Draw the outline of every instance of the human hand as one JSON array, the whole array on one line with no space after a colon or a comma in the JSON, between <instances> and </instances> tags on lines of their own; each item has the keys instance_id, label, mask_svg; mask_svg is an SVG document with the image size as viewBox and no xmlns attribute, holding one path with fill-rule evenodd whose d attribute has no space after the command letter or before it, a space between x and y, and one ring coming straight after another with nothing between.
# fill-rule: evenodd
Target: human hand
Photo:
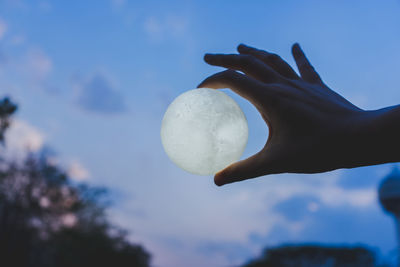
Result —
<instances>
[{"instance_id":1,"label":"human hand","mask_svg":"<svg viewBox=\"0 0 400 267\"><path fill-rule=\"evenodd\" d=\"M293 44L292 53L298 68L300 76L281 58L277 55L243 45L238 46L238 54L206 54L204 60L211 65L224 67L228 69L206 78L198 87L219 89L224 88L229 88L252 103L257 109L268 126L269 134L266 144L258 153L246 159L232 164L216 174L214 180L217 185L221 185L269 174L288 173L314 173L328 171L345 167L354 167L358 164L349 161L350 154L346 153L355 137L354 133L360 122L364 120L367 112L359 108L326 86L308 60L298 44Z\"/></svg>"}]
</instances>

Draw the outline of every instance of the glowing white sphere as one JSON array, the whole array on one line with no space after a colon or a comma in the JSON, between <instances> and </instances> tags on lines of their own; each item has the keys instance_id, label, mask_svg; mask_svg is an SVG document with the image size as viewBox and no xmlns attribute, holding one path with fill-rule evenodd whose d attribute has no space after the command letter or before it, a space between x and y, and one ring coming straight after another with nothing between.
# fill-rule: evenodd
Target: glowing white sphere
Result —
<instances>
[{"instance_id":1,"label":"glowing white sphere","mask_svg":"<svg viewBox=\"0 0 400 267\"><path fill-rule=\"evenodd\" d=\"M161 129L161 138L164 149L171 160L179 167L191 173L201 175L209 175L214 174L240 158L246 146L248 137L248 128L247 121L242 111L236 102L224 92L212 89L204 88L187 91L177 97L169 106L163 118Z\"/></svg>"}]
</instances>

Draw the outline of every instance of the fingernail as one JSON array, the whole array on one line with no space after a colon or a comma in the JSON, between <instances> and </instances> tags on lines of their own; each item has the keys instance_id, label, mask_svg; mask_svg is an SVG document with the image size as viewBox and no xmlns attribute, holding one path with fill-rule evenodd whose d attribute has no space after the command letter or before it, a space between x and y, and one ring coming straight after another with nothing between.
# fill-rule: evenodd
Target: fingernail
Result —
<instances>
[{"instance_id":1,"label":"fingernail","mask_svg":"<svg viewBox=\"0 0 400 267\"><path fill-rule=\"evenodd\" d=\"M217 186L221 186L226 184L225 180L223 176L223 170L222 170L218 172L217 172L214 177L214 182Z\"/></svg>"},{"instance_id":2,"label":"fingernail","mask_svg":"<svg viewBox=\"0 0 400 267\"><path fill-rule=\"evenodd\" d=\"M214 179L214 181L215 185L220 186L218 187L225 185L223 184L226 184L221 181L217 179Z\"/></svg>"},{"instance_id":3,"label":"fingernail","mask_svg":"<svg viewBox=\"0 0 400 267\"><path fill-rule=\"evenodd\" d=\"M301 51L301 49L298 43L297 42L293 44L292 49L292 53L294 57L295 55L295 57L300 55Z\"/></svg>"},{"instance_id":4,"label":"fingernail","mask_svg":"<svg viewBox=\"0 0 400 267\"><path fill-rule=\"evenodd\" d=\"M238 49L239 50L240 50L244 51L249 49L249 47L244 44L239 44Z\"/></svg>"},{"instance_id":5,"label":"fingernail","mask_svg":"<svg viewBox=\"0 0 400 267\"><path fill-rule=\"evenodd\" d=\"M204 56L204 60L207 62L211 60L212 58L212 54L205 54Z\"/></svg>"}]
</instances>

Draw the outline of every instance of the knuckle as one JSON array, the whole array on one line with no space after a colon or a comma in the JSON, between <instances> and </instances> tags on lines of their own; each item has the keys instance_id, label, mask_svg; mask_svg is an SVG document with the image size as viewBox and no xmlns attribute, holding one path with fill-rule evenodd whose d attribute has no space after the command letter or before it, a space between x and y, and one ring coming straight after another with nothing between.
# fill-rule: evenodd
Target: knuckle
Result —
<instances>
[{"instance_id":1,"label":"knuckle","mask_svg":"<svg viewBox=\"0 0 400 267\"><path fill-rule=\"evenodd\" d=\"M267 56L267 57L269 61L275 63L281 60L281 57L276 54L272 54L272 53Z\"/></svg>"},{"instance_id":2,"label":"knuckle","mask_svg":"<svg viewBox=\"0 0 400 267\"><path fill-rule=\"evenodd\" d=\"M254 49L252 52L253 55L256 56L260 56L264 57L268 55L268 53L266 51L257 49Z\"/></svg>"},{"instance_id":3,"label":"knuckle","mask_svg":"<svg viewBox=\"0 0 400 267\"><path fill-rule=\"evenodd\" d=\"M239 57L239 61L241 65L248 66L253 64L254 62L254 60L252 56L248 55L243 55Z\"/></svg>"},{"instance_id":4,"label":"knuckle","mask_svg":"<svg viewBox=\"0 0 400 267\"><path fill-rule=\"evenodd\" d=\"M297 60L297 65L298 63L299 68L309 68L309 64L306 59L302 58L301 58Z\"/></svg>"},{"instance_id":5,"label":"knuckle","mask_svg":"<svg viewBox=\"0 0 400 267\"><path fill-rule=\"evenodd\" d=\"M221 73L221 77L226 80L231 80L236 78L237 77L237 73L233 70L227 70Z\"/></svg>"}]
</instances>

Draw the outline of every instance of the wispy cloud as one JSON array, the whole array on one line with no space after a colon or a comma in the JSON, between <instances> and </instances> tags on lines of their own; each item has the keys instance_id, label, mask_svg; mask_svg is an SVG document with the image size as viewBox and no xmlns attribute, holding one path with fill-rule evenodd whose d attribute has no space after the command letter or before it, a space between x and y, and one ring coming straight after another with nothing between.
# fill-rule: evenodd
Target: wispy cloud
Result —
<instances>
[{"instance_id":1,"label":"wispy cloud","mask_svg":"<svg viewBox=\"0 0 400 267\"><path fill-rule=\"evenodd\" d=\"M79 81L75 84L76 102L80 107L88 111L99 113L107 114L111 114L120 113L126 111L126 107L125 102L121 94L116 89L108 77L104 73L97 72L91 76Z\"/></svg>"},{"instance_id":2,"label":"wispy cloud","mask_svg":"<svg viewBox=\"0 0 400 267\"><path fill-rule=\"evenodd\" d=\"M9 40L9 44L13 46L16 46L24 44L26 40L25 36L21 34L16 34L18 35L11 36L11 38Z\"/></svg>"},{"instance_id":3,"label":"wispy cloud","mask_svg":"<svg viewBox=\"0 0 400 267\"><path fill-rule=\"evenodd\" d=\"M113 8L117 8L117 9L121 8L126 4L126 0L111 0L111 4Z\"/></svg>"},{"instance_id":4,"label":"wispy cloud","mask_svg":"<svg viewBox=\"0 0 400 267\"><path fill-rule=\"evenodd\" d=\"M46 1L40 1L38 4L39 9L44 12L50 12L52 9L53 8L51 3Z\"/></svg>"},{"instance_id":5,"label":"wispy cloud","mask_svg":"<svg viewBox=\"0 0 400 267\"><path fill-rule=\"evenodd\" d=\"M10 7L20 9L27 9L28 7L28 5L24 2L26 1L20 0L5 0L5 2L9 8Z\"/></svg>"},{"instance_id":6,"label":"wispy cloud","mask_svg":"<svg viewBox=\"0 0 400 267\"><path fill-rule=\"evenodd\" d=\"M45 81L45 80L51 72L53 68L53 63L51 58L42 50L38 48L34 48L36 49L31 49L27 52L25 64L26 69L30 77L37 82L41 82Z\"/></svg>"},{"instance_id":7,"label":"wispy cloud","mask_svg":"<svg viewBox=\"0 0 400 267\"><path fill-rule=\"evenodd\" d=\"M334 172L315 175L284 175L267 177L257 183L260 186L232 185L220 190L210 190L205 183L191 181L189 186L185 188L186 181L193 178L180 172L167 172L162 166L163 174L154 175L147 169L148 177L154 177L161 176L172 185L165 184L158 180L159 187L175 198L164 204L160 212L160 199L155 197L144 205L140 198L140 194L132 201L126 203L125 215L117 214L116 218L130 214L130 210L138 207L137 202L141 202L141 208L145 209L148 215L144 218L132 219L136 222L133 230L144 235L143 242L147 244L157 244L149 247L157 256L169 253L175 255L183 250L192 260L203 254L203 259L191 266L216 266L215 262L221 262L221 265L239 265L243 260L251 255L256 255L264 245L275 245L281 242L297 242L297 240L307 240L313 233L310 229L316 225L321 228L331 212L334 222L340 221L341 210L345 210L344 215L349 216L353 210L355 216L364 216L371 213L371 208L376 211L377 201L374 187L358 188L342 188L338 183L344 172L340 170ZM189 263L183 258L171 260L167 266L184 266ZM176 176L184 176L179 182L178 188L183 190L174 189L173 182ZM162 235L174 238L173 243L158 239ZM191 206L185 205L185 200L190 199ZM236 254L241 248L247 248L240 254ZM156 189L152 187L152 194L157 195ZM161 260L156 257L155 261L161 264ZM350 217L347 221L356 220ZM206 257L210 262L204 262ZM124 226L129 228L129 223Z\"/></svg>"},{"instance_id":8,"label":"wispy cloud","mask_svg":"<svg viewBox=\"0 0 400 267\"><path fill-rule=\"evenodd\" d=\"M162 32L162 27L161 23L156 17L152 16L146 19L144 23L144 30L149 37L154 39L158 39L161 38Z\"/></svg>"},{"instance_id":9,"label":"wispy cloud","mask_svg":"<svg viewBox=\"0 0 400 267\"><path fill-rule=\"evenodd\" d=\"M4 37L7 31L8 27L5 21L1 18L0 19L0 39L1 41Z\"/></svg>"},{"instance_id":10,"label":"wispy cloud","mask_svg":"<svg viewBox=\"0 0 400 267\"><path fill-rule=\"evenodd\" d=\"M162 17L151 16L147 17L144 21L143 28L144 31L151 40L156 41L161 41L165 39L172 38L180 38L184 36L187 31L188 25L188 20L186 17L175 15L170 14Z\"/></svg>"}]
</instances>

